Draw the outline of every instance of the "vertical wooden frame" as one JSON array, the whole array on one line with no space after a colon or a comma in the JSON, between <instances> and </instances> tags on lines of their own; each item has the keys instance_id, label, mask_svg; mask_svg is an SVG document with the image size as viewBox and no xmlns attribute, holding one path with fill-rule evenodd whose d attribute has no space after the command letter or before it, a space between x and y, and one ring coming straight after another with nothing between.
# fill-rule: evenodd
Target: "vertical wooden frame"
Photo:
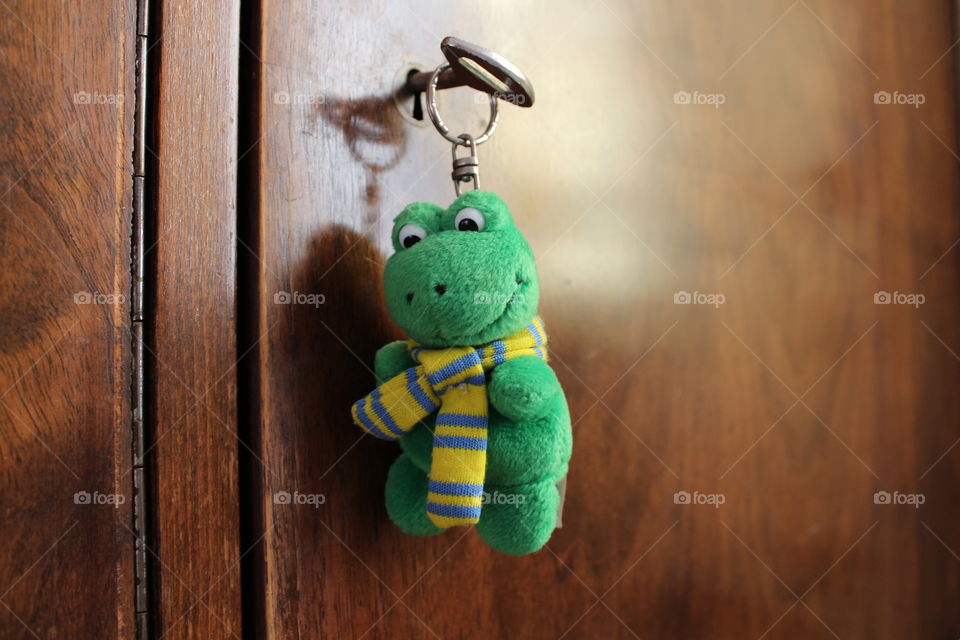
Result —
<instances>
[{"instance_id":1,"label":"vertical wooden frame","mask_svg":"<svg viewBox=\"0 0 960 640\"><path fill-rule=\"evenodd\" d=\"M236 185L239 25L239 0L214 3L195 1L155 3L155 72L152 90L155 112L153 141L147 158L155 205L147 262L151 265L147 316L151 437L147 457L152 473L154 578L156 605L155 632L166 638L230 638L241 634L238 461L236 393Z\"/></svg>"}]
</instances>

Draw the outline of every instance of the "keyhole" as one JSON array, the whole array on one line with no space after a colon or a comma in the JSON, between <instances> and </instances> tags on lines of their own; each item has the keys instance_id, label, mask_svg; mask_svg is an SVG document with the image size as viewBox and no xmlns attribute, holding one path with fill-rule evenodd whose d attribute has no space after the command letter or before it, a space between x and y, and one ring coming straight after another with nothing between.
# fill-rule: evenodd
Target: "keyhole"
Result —
<instances>
[{"instance_id":1,"label":"keyhole","mask_svg":"<svg viewBox=\"0 0 960 640\"><path fill-rule=\"evenodd\" d=\"M412 117L418 121L423 121L424 117L422 99L423 92L416 92L413 96L413 100ZM407 81L415 74L419 73L419 69L411 69L407 74Z\"/></svg>"}]
</instances>

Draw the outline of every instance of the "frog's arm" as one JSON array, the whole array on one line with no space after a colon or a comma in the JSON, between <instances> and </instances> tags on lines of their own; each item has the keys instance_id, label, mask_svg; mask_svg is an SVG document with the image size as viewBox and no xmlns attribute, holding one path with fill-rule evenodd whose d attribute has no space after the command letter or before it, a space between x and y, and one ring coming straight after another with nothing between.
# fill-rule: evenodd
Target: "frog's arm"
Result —
<instances>
[{"instance_id":1,"label":"frog's arm","mask_svg":"<svg viewBox=\"0 0 960 640\"><path fill-rule=\"evenodd\" d=\"M489 399L495 409L509 419L515 421L534 420L543 417L552 405L552 401L558 394L562 394L562 389L554 372L548 364L537 356L529 355L509 360L493 369L488 388Z\"/></svg>"},{"instance_id":2,"label":"frog's arm","mask_svg":"<svg viewBox=\"0 0 960 640\"><path fill-rule=\"evenodd\" d=\"M383 383L416 364L409 354L406 341L398 340L389 343L380 348L375 355L375 371L378 384Z\"/></svg>"}]
</instances>

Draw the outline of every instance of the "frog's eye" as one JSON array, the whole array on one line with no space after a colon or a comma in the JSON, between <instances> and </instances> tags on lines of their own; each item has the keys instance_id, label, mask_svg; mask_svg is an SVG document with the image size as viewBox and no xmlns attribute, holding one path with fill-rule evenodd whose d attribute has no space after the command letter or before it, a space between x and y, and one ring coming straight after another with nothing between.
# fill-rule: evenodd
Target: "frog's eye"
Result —
<instances>
[{"instance_id":1,"label":"frog's eye","mask_svg":"<svg viewBox=\"0 0 960 640\"><path fill-rule=\"evenodd\" d=\"M406 224L399 229L398 236L399 244L404 248L409 248L426 237L427 231L418 225L410 224Z\"/></svg>"},{"instance_id":2,"label":"frog's eye","mask_svg":"<svg viewBox=\"0 0 960 640\"><path fill-rule=\"evenodd\" d=\"M485 227L485 217L480 211L474 208L467 207L459 211L455 217L454 228L460 231L482 231Z\"/></svg>"}]
</instances>

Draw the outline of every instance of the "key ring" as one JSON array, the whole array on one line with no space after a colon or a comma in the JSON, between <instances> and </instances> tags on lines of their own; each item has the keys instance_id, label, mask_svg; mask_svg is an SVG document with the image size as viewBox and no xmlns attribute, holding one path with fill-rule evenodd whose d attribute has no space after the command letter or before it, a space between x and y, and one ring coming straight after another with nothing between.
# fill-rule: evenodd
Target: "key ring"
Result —
<instances>
[{"instance_id":1,"label":"key ring","mask_svg":"<svg viewBox=\"0 0 960 640\"><path fill-rule=\"evenodd\" d=\"M433 124L440 134L447 140L455 145L470 146L470 144L461 137L455 137L451 135L448 128L440 116L437 107L436 93L439 77L442 72L450 68L450 63L443 63L434 70L426 87L426 104L428 113ZM483 133L474 139L473 144L478 145L488 140L497 126L498 118L498 98L490 93L489 97L490 111L490 119Z\"/></svg>"}]
</instances>

